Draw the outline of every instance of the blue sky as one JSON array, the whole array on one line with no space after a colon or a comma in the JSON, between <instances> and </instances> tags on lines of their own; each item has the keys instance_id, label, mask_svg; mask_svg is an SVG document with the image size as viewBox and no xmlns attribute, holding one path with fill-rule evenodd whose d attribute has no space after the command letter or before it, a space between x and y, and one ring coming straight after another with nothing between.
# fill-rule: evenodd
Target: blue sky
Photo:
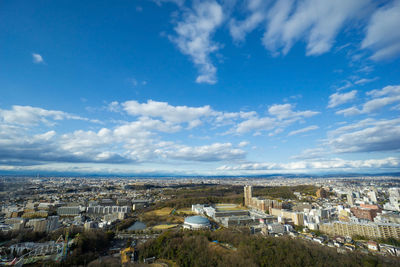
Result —
<instances>
[{"instance_id":1,"label":"blue sky","mask_svg":"<svg viewBox=\"0 0 400 267\"><path fill-rule=\"evenodd\" d=\"M0 172L35 173L39 172L136 175L144 174L211 175L245 175L279 173L399 172L400 123L400 1L339 0L335 1L301 0L265 1L258 0L238 1L187 1L181 0L127 1L5 1L0 2Z\"/></svg>"}]
</instances>

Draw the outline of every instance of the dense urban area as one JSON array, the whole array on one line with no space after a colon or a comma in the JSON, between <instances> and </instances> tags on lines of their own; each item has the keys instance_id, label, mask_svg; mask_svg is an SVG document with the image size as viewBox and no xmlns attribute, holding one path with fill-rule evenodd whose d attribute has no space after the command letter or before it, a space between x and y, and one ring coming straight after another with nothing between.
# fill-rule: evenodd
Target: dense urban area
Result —
<instances>
[{"instance_id":1,"label":"dense urban area","mask_svg":"<svg viewBox=\"0 0 400 267\"><path fill-rule=\"evenodd\" d=\"M1 205L0 226L0 247L1 265L30 266L233 266L400 266L400 178L387 176L361 177L287 178L283 177L249 178L122 178L33 177L2 176L0 180L0 201Z\"/></svg>"}]
</instances>

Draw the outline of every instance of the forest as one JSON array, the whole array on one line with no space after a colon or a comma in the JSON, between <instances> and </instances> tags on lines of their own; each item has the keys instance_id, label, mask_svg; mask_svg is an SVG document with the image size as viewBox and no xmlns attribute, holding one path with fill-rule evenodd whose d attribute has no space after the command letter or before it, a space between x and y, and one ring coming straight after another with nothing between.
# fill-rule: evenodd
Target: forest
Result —
<instances>
[{"instance_id":1,"label":"forest","mask_svg":"<svg viewBox=\"0 0 400 267\"><path fill-rule=\"evenodd\" d=\"M214 186L200 185L198 186L186 188L186 187L171 189L164 190L164 194L170 196L170 200L165 201L158 203L154 208L170 207L179 209L180 208L189 207L194 204L232 203L243 204L243 186ZM253 196L260 196L273 199L297 199L293 192L299 192L308 195L314 195L318 188L310 185L302 185L298 186L283 186L255 187L253 189Z\"/></svg>"},{"instance_id":2,"label":"forest","mask_svg":"<svg viewBox=\"0 0 400 267\"><path fill-rule=\"evenodd\" d=\"M337 249L325 247L305 241L286 237L275 238L250 235L246 232L242 232L229 229L223 229L212 232L208 231L169 231L162 234L156 239L147 242L139 247L139 257L142 259L154 256L158 258L172 260L180 266L296 266L390 266L399 266L399 262L395 259L381 257L350 252L346 254L340 254L335 251Z\"/></svg>"}]
</instances>

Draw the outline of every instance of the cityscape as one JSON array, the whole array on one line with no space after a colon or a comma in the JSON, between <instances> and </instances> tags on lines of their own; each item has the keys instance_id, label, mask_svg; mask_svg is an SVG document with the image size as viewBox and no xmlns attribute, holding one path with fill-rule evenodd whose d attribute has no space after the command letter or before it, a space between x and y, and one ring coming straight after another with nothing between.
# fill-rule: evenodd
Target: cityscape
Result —
<instances>
[{"instance_id":1,"label":"cityscape","mask_svg":"<svg viewBox=\"0 0 400 267\"><path fill-rule=\"evenodd\" d=\"M0 5L0 163L0 266L66 266L241 267L400 266L400 30L400 0L242 0L101 0L93 1L61 0L57 1L1 0Z\"/></svg>"},{"instance_id":2,"label":"cityscape","mask_svg":"<svg viewBox=\"0 0 400 267\"><path fill-rule=\"evenodd\" d=\"M334 253L350 259L352 265L383 264L398 264L400 255L400 177L394 176L307 178L286 178L282 177L256 178L243 177L239 178L160 178L147 178L19 177L1 177L1 246L2 264L29 265L52 264L56 266L70 265L109 266L152 264L156 266L201 265L199 259L179 256L180 251L170 252L166 256L155 250L156 244L171 234L184 236L193 231L205 236L214 231L219 239L207 240L207 247L213 247L210 253L244 253L238 243L229 239L225 235L238 233L253 238L284 240L300 244L307 250L318 248L322 254ZM254 265L262 265L263 257L254 255L250 262Z\"/></svg>"}]
</instances>

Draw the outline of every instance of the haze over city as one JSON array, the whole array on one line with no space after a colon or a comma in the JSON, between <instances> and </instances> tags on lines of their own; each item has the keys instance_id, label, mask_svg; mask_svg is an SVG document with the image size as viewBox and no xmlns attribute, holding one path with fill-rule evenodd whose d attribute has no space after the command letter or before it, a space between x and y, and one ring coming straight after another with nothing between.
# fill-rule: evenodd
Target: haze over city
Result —
<instances>
[{"instance_id":1,"label":"haze over city","mask_svg":"<svg viewBox=\"0 0 400 267\"><path fill-rule=\"evenodd\" d=\"M155 0L151 1L2 1L0 5L0 93L0 173L7 174L68 173L110 175L230 175L360 173L393 173L399 171L400 127L400 30L400 1L316 1L312 0L298 1L213 1Z\"/></svg>"}]
</instances>

